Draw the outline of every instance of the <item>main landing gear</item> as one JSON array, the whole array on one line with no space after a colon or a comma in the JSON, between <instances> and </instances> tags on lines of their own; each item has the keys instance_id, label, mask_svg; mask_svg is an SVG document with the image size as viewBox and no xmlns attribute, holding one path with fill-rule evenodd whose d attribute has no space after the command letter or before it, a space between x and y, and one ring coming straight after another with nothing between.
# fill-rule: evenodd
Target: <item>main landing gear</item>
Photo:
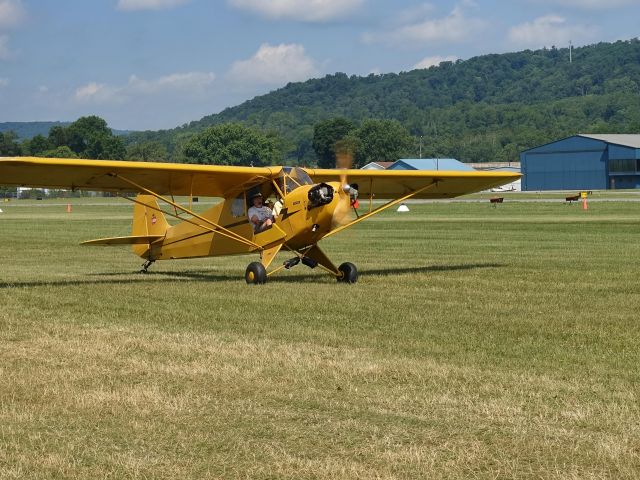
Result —
<instances>
[{"instance_id":1,"label":"main landing gear","mask_svg":"<svg viewBox=\"0 0 640 480\"><path fill-rule=\"evenodd\" d=\"M271 272L274 273L284 268L288 270L301 263L311 268L315 268L316 266L320 266L329 273L335 276L336 280L340 283L345 283L352 284L357 282L358 278L358 272L356 267L353 263L346 262L342 264L337 268L326 262L321 262L314 258L306 256L292 258L285 261L282 265ZM265 284L268 276L266 269L261 262L252 262L247 267L245 274L245 280L247 284Z\"/></svg>"},{"instance_id":2,"label":"main landing gear","mask_svg":"<svg viewBox=\"0 0 640 480\"><path fill-rule=\"evenodd\" d=\"M245 274L245 279L247 284L262 284L266 283L267 275L265 267L259 262L251 262L247 267Z\"/></svg>"}]
</instances>

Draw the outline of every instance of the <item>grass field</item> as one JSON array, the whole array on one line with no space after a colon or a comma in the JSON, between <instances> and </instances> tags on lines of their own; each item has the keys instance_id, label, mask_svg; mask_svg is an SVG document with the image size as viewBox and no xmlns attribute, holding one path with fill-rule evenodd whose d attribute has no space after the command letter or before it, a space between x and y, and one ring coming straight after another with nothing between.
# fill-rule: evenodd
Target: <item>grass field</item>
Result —
<instances>
[{"instance_id":1,"label":"grass field","mask_svg":"<svg viewBox=\"0 0 640 480\"><path fill-rule=\"evenodd\" d=\"M142 262L126 249L77 246L84 239L129 234L131 206L115 204L82 205L87 199L75 199L71 215L59 201L0 204L0 400L0 478L292 478L638 478L640 470L640 295L638 278L640 202L592 202L588 211L560 202L506 202L493 209L488 203L411 204L408 215L390 211L326 241L322 246L336 262L353 261L362 273L358 285L345 285L301 265L261 286L247 286L242 277L251 256L156 263L147 276L134 273Z\"/></svg>"}]
</instances>

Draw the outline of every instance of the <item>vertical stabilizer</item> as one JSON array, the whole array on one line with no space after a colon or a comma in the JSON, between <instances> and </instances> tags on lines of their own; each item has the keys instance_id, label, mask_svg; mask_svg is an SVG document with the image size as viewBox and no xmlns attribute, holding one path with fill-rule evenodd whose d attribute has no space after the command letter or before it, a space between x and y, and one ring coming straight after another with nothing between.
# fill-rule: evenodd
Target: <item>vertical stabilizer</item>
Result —
<instances>
[{"instance_id":1,"label":"vertical stabilizer","mask_svg":"<svg viewBox=\"0 0 640 480\"><path fill-rule=\"evenodd\" d=\"M164 236L170 226L166 220L165 216L160 210L159 205L156 198L150 195L137 195L136 202L134 208L132 230L132 236L155 236L159 235ZM147 258L149 254L150 244L140 244L138 245L133 245L132 249L134 253L142 257Z\"/></svg>"}]
</instances>

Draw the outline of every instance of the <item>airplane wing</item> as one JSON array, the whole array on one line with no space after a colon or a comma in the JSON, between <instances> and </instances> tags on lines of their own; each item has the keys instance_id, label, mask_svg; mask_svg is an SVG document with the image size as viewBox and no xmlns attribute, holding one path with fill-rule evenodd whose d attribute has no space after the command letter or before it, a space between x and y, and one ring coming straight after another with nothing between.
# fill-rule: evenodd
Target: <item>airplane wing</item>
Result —
<instances>
[{"instance_id":1,"label":"airplane wing","mask_svg":"<svg viewBox=\"0 0 640 480\"><path fill-rule=\"evenodd\" d=\"M434 182L434 186L412 197L412 198L433 199L451 198L488 189L515 181L520 178L520 174L505 172L466 171L416 170L349 170L305 169L315 182L340 181L345 175L349 184L356 184L361 199L372 194L375 199L392 199L399 198Z\"/></svg>"},{"instance_id":2,"label":"airplane wing","mask_svg":"<svg viewBox=\"0 0 640 480\"><path fill-rule=\"evenodd\" d=\"M121 192L142 192L144 188L161 195L225 197L279 175L282 167L244 167L102 160L66 159L50 159L34 157L0 157L0 185ZM339 170L305 169L315 182L340 181L345 172L349 183L358 185L358 190L362 198L371 194L377 199L392 199L400 197L434 182L434 186L412 198L450 198L487 189L517 180L521 175L507 172L479 172L399 170Z\"/></svg>"},{"instance_id":3,"label":"airplane wing","mask_svg":"<svg viewBox=\"0 0 640 480\"><path fill-rule=\"evenodd\" d=\"M143 192L142 187L160 195L225 197L275 176L281 171L281 167L242 167L122 161L70 159L52 159L32 157L0 157L0 185L119 192Z\"/></svg>"}]
</instances>

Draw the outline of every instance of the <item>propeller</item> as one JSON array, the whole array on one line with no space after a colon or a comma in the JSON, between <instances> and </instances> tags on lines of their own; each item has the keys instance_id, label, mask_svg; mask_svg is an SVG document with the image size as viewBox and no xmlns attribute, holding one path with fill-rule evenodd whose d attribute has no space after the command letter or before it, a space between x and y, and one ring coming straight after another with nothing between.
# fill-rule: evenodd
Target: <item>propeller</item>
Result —
<instances>
[{"instance_id":1,"label":"propeller","mask_svg":"<svg viewBox=\"0 0 640 480\"><path fill-rule=\"evenodd\" d=\"M336 228L351 222L353 215L353 207L357 208L357 189L348 183L347 172L353 165L353 152L349 149L337 149L336 154L336 167L341 171L340 176L340 187L338 193L338 203L334 210L332 221L332 228Z\"/></svg>"}]
</instances>

